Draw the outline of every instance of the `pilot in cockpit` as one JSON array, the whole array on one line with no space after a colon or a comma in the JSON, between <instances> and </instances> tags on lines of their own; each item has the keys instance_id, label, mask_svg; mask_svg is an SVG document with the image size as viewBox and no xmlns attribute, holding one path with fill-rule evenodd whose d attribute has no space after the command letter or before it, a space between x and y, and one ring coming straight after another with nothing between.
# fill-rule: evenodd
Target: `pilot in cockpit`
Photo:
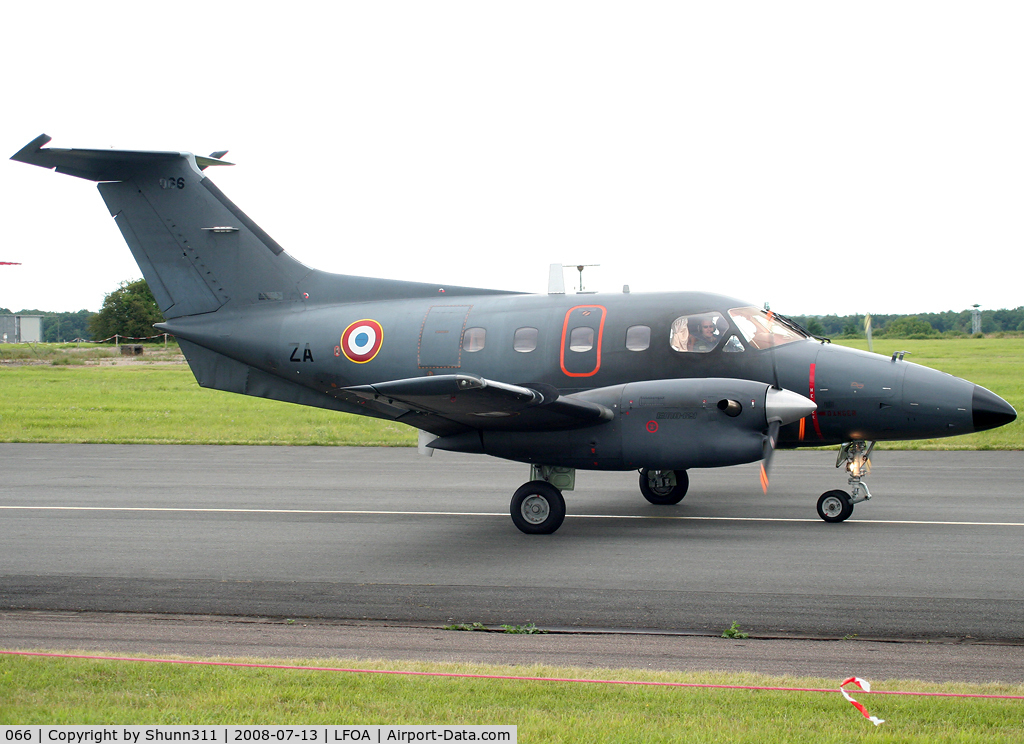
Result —
<instances>
[{"instance_id":1,"label":"pilot in cockpit","mask_svg":"<svg viewBox=\"0 0 1024 744\"><path fill-rule=\"evenodd\" d=\"M670 334L670 345L675 351L704 353L709 352L716 348L721 339L721 332L718 326L721 316L717 313L707 313L698 315L682 316L678 318L673 322Z\"/></svg>"},{"instance_id":2,"label":"pilot in cockpit","mask_svg":"<svg viewBox=\"0 0 1024 744\"><path fill-rule=\"evenodd\" d=\"M717 345L719 341L718 331L714 316L710 315L706 315L693 318L693 323L694 327L690 334L688 342L688 350L698 352L707 352L713 350Z\"/></svg>"}]
</instances>

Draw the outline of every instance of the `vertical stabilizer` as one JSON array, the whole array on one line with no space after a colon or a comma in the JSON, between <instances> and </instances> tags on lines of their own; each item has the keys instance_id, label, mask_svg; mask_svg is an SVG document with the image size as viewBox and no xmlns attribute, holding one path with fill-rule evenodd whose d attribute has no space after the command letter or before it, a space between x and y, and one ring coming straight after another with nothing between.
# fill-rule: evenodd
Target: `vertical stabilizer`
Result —
<instances>
[{"instance_id":1,"label":"vertical stabilizer","mask_svg":"<svg viewBox=\"0 0 1024 744\"><path fill-rule=\"evenodd\" d=\"M223 306L300 300L299 282L310 271L286 254L281 247L230 201L201 171L209 165L230 165L214 158L198 158L190 153L42 148L50 139L43 134L11 158L97 182L99 191L131 250L160 307L167 319L216 311Z\"/></svg>"}]
</instances>

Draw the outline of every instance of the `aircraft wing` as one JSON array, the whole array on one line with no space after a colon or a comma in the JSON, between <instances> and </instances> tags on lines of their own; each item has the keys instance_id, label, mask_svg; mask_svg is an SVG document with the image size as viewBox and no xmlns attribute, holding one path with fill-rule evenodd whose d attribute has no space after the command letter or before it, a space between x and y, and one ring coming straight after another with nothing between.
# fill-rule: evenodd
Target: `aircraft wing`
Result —
<instances>
[{"instance_id":1,"label":"aircraft wing","mask_svg":"<svg viewBox=\"0 0 1024 744\"><path fill-rule=\"evenodd\" d=\"M596 425L613 419L613 412L605 406L569 396L560 396L553 386L538 384L514 385L467 374L451 374L396 380L345 388L345 391L367 399L419 413L431 414L473 429L532 431L570 429Z\"/></svg>"}]
</instances>

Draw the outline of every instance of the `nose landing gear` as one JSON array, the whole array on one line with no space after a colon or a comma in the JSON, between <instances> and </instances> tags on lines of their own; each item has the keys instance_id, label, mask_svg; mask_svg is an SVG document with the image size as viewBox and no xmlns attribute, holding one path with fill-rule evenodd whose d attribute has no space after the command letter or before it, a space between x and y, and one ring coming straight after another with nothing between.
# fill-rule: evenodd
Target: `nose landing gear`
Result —
<instances>
[{"instance_id":1,"label":"nose landing gear","mask_svg":"<svg viewBox=\"0 0 1024 744\"><path fill-rule=\"evenodd\" d=\"M871 499L871 494L866 483L862 479L870 470L870 455L876 442L859 440L845 443L841 446L837 459L836 468L845 465L850 476L848 480L851 490L849 494L840 490L834 490L823 493L817 503L817 512L825 522L843 522L852 514L854 504Z\"/></svg>"}]
</instances>

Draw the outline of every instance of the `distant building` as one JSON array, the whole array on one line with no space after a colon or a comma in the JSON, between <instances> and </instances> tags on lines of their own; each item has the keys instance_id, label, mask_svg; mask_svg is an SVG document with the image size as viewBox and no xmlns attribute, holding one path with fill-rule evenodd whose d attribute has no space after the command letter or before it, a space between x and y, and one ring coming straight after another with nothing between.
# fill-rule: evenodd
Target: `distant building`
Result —
<instances>
[{"instance_id":1,"label":"distant building","mask_svg":"<svg viewBox=\"0 0 1024 744\"><path fill-rule=\"evenodd\" d=\"M42 339L42 320L44 316L38 315L0 315L0 343L39 343Z\"/></svg>"}]
</instances>

